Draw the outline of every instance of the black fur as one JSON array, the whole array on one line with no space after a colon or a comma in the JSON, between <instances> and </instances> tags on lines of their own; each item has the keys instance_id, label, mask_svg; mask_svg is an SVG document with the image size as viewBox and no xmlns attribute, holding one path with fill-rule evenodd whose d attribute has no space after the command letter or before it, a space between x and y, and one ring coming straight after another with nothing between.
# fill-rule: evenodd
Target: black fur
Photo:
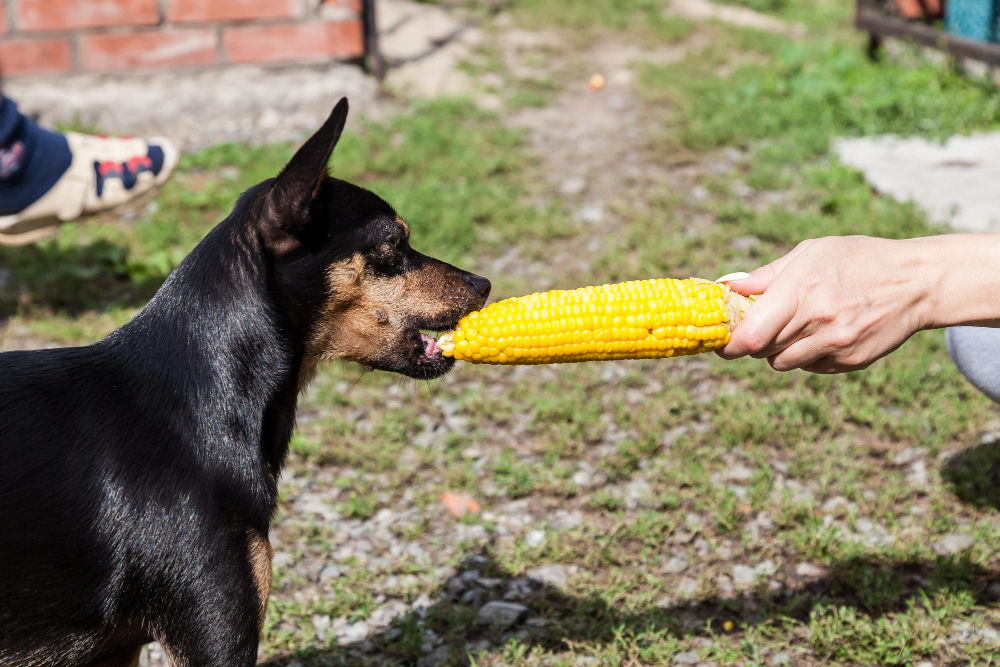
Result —
<instances>
[{"instance_id":1,"label":"black fur","mask_svg":"<svg viewBox=\"0 0 1000 667\"><path fill-rule=\"evenodd\" d=\"M346 120L347 102L343 99L322 129L304 145L281 174L244 192L232 211L173 272L153 299L133 320L100 342L85 347L0 354L0 573L0 665L94 665L155 639L182 665L235 666L255 665L258 639L257 599L248 558L248 534L265 535L276 507L277 483L293 429L307 340L330 290L325 271L332 263L360 252L377 272L405 272L435 261L405 247L392 262L378 259L400 228L391 207L371 192L326 176L326 165ZM442 326L482 304L489 287L484 279L447 267L470 286ZM416 376L432 374L400 358L395 369Z\"/></svg>"}]
</instances>

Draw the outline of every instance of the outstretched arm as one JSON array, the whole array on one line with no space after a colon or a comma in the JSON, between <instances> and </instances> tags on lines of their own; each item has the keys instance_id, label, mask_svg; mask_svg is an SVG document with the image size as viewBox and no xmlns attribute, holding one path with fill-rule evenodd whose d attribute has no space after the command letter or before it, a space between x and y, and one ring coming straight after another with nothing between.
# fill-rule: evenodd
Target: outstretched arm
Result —
<instances>
[{"instance_id":1,"label":"outstretched arm","mask_svg":"<svg viewBox=\"0 0 1000 667\"><path fill-rule=\"evenodd\" d=\"M965 324L1000 327L1000 235L951 235L902 240L893 240L865 237L830 237L805 241L785 256L751 273L749 278L729 283L740 294L762 294L720 354L729 359L747 356L767 358L772 367L781 372L798 368L817 373L838 373L865 368L897 348L919 330Z\"/></svg>"}]
</instances>

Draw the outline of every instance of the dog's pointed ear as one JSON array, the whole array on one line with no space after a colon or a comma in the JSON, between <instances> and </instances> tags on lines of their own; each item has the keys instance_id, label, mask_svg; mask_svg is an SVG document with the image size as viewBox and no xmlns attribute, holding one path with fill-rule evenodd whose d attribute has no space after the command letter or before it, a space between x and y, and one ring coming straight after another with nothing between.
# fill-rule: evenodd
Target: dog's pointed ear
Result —
<instances>
[{"instance_id":1,"label":"dog's pointed ear","mask_svg":"<svg viewBox=\"0 0 1000 667\"><path fill-rule=\"evenodd\" d=\"M274 246L298 245L294 241L307 231L310 223L310 210L323 182L329 176L328 165L331 155L343 132L347 120L349 104L346 98L342 98L335 107L323 126L302 145L278 176L269 195L268 213L265 217L265 235Z\"/></svg>"}]
</instances>

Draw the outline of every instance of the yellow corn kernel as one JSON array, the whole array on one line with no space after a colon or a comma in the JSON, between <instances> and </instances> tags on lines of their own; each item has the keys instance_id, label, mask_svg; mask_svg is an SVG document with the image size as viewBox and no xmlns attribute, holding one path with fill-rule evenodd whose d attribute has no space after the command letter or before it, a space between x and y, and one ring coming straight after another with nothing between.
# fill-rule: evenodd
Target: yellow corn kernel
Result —
<instances>
[{"instance_id":1,"label":"yellow corn kernel","mask_svg":"<svg viewBox=\"0 0 1000 667\"><path fill-rule=\"evenodd\" d=\"M581 361L669 357L696 354L717 349L728 343L733 330L739 323L754 300L731 291L728 285L692 278L684 280L660 279L586 287L567 291L556 290L503 300L463 317L455 331L444 334L439 341L445 356L474 363L512 364L564 363Z\"/></svg>"}]
</instances>

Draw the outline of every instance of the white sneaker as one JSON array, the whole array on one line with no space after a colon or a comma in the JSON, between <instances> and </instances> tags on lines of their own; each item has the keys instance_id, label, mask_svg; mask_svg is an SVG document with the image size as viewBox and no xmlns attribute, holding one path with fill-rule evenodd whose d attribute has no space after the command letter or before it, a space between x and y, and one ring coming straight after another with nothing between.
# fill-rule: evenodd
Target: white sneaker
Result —
<instances>
[{"instance_id":1,"label":"white sneaker","mask_svg":"<svg viewBox=\"0 0 1000 667\"><path fill-rule=\"evenodd\" d=\"M0 245L23 245L54 234L61 223L74 220L82 216L114 208L156 190L170 178L177 164L179 153L175 145L167 139L159 137L146 140L134 138L110 138L74 133L65 134L72 156L71 165L56 184L43 196L18 214L0 216ZM163 153L159 171L153 173L157 147Z\"/></svg>"}]
</instances>

